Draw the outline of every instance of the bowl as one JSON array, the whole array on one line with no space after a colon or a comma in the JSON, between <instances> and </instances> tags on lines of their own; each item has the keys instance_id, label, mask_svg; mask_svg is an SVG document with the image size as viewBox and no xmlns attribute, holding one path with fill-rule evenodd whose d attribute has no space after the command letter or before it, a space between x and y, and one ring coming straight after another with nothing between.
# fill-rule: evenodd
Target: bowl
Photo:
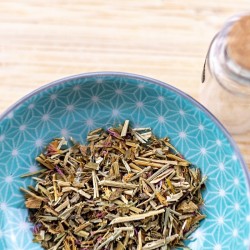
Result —
<instances>
[{"instance_id":1,"label":"bowl","mask_svg":"<svg viewBox=\"0 0 250 250\"><path fill-rule=\"evenodd\" d=\"M28 212L24 205L24 196L19 190L20 185L26 187L33 184L31 178L19 178L24 173L36 171L38 167L34 159L43 150L45 145L55 137L72 137L76 140L84 143L88 131L98 127L108 127L122 123L125 119L129 119L133 126L149 126L158 137L169 136L176 147L187 159L200 168L203 174L208 176L204 193L205 206L201 209L207 216L187 243L190 248L195 250L212 249L216 250L229 249L249 249L250 236L249 176L247 168L236 145L226 130L211 113L188 95L169 85L159 81L145 77L126 73L101 72L78 75L66 78L50 83L26 96L6 111L0 118L0 250L6 250L36 250L41 249L40 245L32 242L32 226L28 220Z\"/></svg>"}]
</instances>

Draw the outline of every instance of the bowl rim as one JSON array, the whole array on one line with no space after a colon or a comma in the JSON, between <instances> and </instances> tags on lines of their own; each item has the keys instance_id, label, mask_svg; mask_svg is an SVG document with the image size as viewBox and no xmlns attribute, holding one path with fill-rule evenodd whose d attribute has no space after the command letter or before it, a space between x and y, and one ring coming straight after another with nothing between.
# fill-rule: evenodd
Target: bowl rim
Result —
<instances>
[{"instance_id":1,"label":"bowl rim","mask_svg":"<svg viewBox=\"0 0 250 250\"><path fill-rule=\"evenodd\" d=\"M4 111L0 116L0 124L5 117L27 100L43 91L55 86L59 85L71 80L75 80L83 78L100 77L108 77L112 76L121 77L127 77L143 81L152 83L160 86L166 89L172 90L172 91L177 93L183 97L187 99L193 104L201 109L220 129L224 134L229 142L232 146L235 152L235 154L240 163L243 168L243 170L248 188L248 192L250 188L250 176L247 165L236 143L230 134L224 126L209 110L196 100L188 94L177 88L169 84L159 80L149 77L137 74L131 73L112 71L101 71L95 72L83 73L64 77L59 79L43 85L27 94L21 98Z\"/></svg>"}]
</instances>

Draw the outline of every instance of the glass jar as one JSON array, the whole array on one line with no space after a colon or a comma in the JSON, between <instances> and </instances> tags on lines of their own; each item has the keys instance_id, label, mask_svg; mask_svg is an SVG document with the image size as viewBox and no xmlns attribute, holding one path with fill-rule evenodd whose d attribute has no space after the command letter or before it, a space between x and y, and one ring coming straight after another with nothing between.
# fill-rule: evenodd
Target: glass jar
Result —
<instances>
[{"instance_id":1,"label":"glass jar","mask_svg":"<svg viewBox=\"0 0 250 250\"><path fill-rule=\"evenodd\" d=\"M202 84L200 94L200 102L206 107L215 115L232 134L241 135L247 132L250 132L250 14L233 16L225 25L219 33L215 36L210 45L205 62L202 78Z\"/></svg>"}]
</instances>

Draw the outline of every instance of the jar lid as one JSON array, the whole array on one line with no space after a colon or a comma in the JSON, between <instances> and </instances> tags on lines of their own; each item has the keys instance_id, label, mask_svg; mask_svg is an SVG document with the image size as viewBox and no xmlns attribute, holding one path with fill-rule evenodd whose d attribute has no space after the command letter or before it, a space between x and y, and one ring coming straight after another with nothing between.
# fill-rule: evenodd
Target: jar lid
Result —
<instances>
[{"instance_id":1,"label":"jar lid","mask_svg":"<svg viewBox=\"0 0 250 250\"><path fill-rule=\"evenodd\" d=\"M250 15L248 15L242 17L233 24L228 34L228 39L227 50L230 57L232 59L239 65L244 68L248 70L250 70Z\"/></svg>"}]
</instances>

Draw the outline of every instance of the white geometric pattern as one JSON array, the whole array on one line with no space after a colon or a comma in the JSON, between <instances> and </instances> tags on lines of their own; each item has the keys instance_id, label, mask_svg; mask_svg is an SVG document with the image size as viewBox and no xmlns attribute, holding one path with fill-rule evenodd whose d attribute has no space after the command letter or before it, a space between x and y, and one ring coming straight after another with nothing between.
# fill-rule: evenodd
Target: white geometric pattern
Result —
<instances>
[{"instance_id":1,"label":"white geometric pattern","mask_svg":"<svg viewBox=\"0 0 250 250\"><path fill-rule=\"evenodd\" d=\"M46 144L52 139L59 136L72 137L84 144L87 131L99 127L107 127L117 125L127 119L131 121L132 126L143 126L151 127L156 135L160 137L168 136L179 151L190 161L195 165L201 168L203 175L208 175L207 188L204 192L205 203L202 209L207 216L202 222L200 228L191 235L192 239L186 243L194 250L212 249L216 250L233 249L248 249L250 240L250 214L248 182L241 157L224 130L202 107L184 94L170 86L142 77L116 73L105 73L101 74L85 75L60 81L31 96L0 119L0 246L1 250L9 249L30 250L41 249L40 245L32 243L32 235L28 221L27 211L24 206L23 194L18 190L20 186L27 186L33 183L30 178L21 179L19 175L31 171L36 171L39 167L34 160L35 156L41 152Z\"/></svg>"}]
</instances>

